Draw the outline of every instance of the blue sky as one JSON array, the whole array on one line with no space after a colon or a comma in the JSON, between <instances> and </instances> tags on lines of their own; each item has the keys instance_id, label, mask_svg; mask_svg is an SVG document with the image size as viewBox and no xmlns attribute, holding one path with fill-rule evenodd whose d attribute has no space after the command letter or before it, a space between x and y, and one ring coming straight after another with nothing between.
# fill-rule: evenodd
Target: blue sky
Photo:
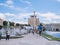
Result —
<instances>
[{"instance_id":1,"label":"blue sky","mask_svg":"<svg viewBox=\"0 0 60 45\"><path fill-rule=\"evenodd\" d=\"M6 20L20 23L25 23L23 22L27 23L28 21L29 16L30 18L30 15L33 15L33 11L36 11L36 14L40 21L40 22L45 23L60 23L60 0L0 0L0 18L3 18L1 19Z\"/></svg>"}]
</instances>

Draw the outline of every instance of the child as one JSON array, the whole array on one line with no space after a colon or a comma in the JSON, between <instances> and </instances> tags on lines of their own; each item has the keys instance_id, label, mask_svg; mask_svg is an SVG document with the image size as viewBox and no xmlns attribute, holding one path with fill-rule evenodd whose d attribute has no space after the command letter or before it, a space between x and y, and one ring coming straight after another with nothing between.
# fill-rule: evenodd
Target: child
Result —
<instances>
[{"instance_id":1,"label":"child","mask_svg":"<svg viewBox=\"0 0 60 45\"><path fill-rule=\"evenodd\" d=\"M10 36L10 32L8 31L6 31L6 41L8 39L9 41Z\"/></svg>"}]
</instances>

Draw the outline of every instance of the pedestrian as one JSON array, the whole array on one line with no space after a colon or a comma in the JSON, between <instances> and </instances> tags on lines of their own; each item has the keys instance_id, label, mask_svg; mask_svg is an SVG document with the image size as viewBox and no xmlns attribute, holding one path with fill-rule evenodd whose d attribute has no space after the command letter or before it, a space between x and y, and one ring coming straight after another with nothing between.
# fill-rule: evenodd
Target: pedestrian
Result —
<instances>
[{"instance_id":1,"label":"pedestrian","mask_svg":"<svg viewBox=\"0 0 60 45\"><path fill-rule=\"evenodd\" d=\"M9 30L7 31L6 32L6 40L9 40L10 36L10 34Z\"/></svg>"},{"instance_id":2,"label":"pedestrian","mask_svg":"<svg viewBox=\"0 0 60 45\"><path fill-rule=\"evenodd\" d=\"M0 29L0 41L2 37L2 33Z\"/></svg>"},{"instance_id":3,"label":"pedestrian","mask_svg":"<svg viewBox=\"0 0 60 45\"><path fill-rule=\"evenodd\" d=\"M29 34L31 31L32 30L29 30Z\"/></svg>"},{"instance_id":4,"label":"pedestrian","mask_svg":"<svg viewBox=\"0 0 60 45\"><path fill-rule=\"evenodd\" d=\"M42 30L42 28L43 30L42 25L40 25L38 26L39 34L41 37Z\"/></svg>"},{"instance_id":5,"label":"pedestrian","mask_svg":"<svg viewBox=\"0 0 60 45\"><path fill-rule=\"evenodd\" d=\"M32 33L34 36L34 31L32 29Z\"/></svg>"},{"instance_id":6,"label":"pedestrian","mask_svg":"<svg viewBox=\"0 0 60 45\"><path fill-rule=\"evenodd\" d=\"M39 30L38 29L36 33L39 34Z\"/></svg>"},{"instance_id":7,"label":"pedestrian","mask_svg":"<svg viewBox=\"0 0 60 45\"><path fill-rule=\"evenodd\" d=\"M43 31L39 30L39 34L41 37L41 32Z\"/></svg>"}]
</instances>

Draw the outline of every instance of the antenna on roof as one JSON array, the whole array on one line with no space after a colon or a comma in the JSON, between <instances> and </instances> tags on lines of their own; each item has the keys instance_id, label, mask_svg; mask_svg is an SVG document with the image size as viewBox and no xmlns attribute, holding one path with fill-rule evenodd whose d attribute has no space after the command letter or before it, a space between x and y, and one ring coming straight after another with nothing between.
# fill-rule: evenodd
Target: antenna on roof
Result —
<instances>
[{"instance_id":1,"label":"antenna on roof","mask_svg":"<svg viewBox=\"0 0 60 45\"><path fill-rule=\"evenodd\" d=\"M33 12L35 17L36 17L36 12L35 11Z\"/></svg>"}]
</instances>

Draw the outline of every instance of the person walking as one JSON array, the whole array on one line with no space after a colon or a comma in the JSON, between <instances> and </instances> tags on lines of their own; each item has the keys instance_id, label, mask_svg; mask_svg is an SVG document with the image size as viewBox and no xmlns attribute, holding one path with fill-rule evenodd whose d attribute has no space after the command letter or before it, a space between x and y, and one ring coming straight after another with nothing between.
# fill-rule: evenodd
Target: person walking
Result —
<instances>
[{"instance_id":1,"label":"person walking","mask_svg":"<svg viewBox=\"0 0 60 45\"><path fill-rule=\"evenodd\" d=\"M41 32L43 31L39 30L39 34L41 37Z\"/></svg>"},{"instance_id":2,"label":"person walking","mask_svg":"<svg viewBox=\"0 0 60 45\"><path fill-rule=\"evenodd\" d=\"M9 30L7 31L6 32L6 40L9 40L10 36L10 34Z\"/></svg>"},{"instance_id":3,"label":"person walking","mask_svg":"<svg viewBox=\"0 0 60 45\"><path fill-rule=\"evenodd\" d=\"M41 37L42 30L42 28L43 30L42 25L40 25L38 26L39 34Z\"/></svg>"},{"instance_id":4,"label":"person walking","mask_svg":"<svg viewBox=\"0 0 60 45\"><path fill-rule=\"evenodd\" d=\"M34 30L32 30L32 34L34 35Z\"/></svg>"},{"instance_id":5,"label":"person walking","mask_svg":"<svg viewBox=\"0 0 60 45\"><path fill-rule=\"evenodd\" d=\"M2 33L0 29L0 41L2 37Z\"/></svg>"}]
</instances>

